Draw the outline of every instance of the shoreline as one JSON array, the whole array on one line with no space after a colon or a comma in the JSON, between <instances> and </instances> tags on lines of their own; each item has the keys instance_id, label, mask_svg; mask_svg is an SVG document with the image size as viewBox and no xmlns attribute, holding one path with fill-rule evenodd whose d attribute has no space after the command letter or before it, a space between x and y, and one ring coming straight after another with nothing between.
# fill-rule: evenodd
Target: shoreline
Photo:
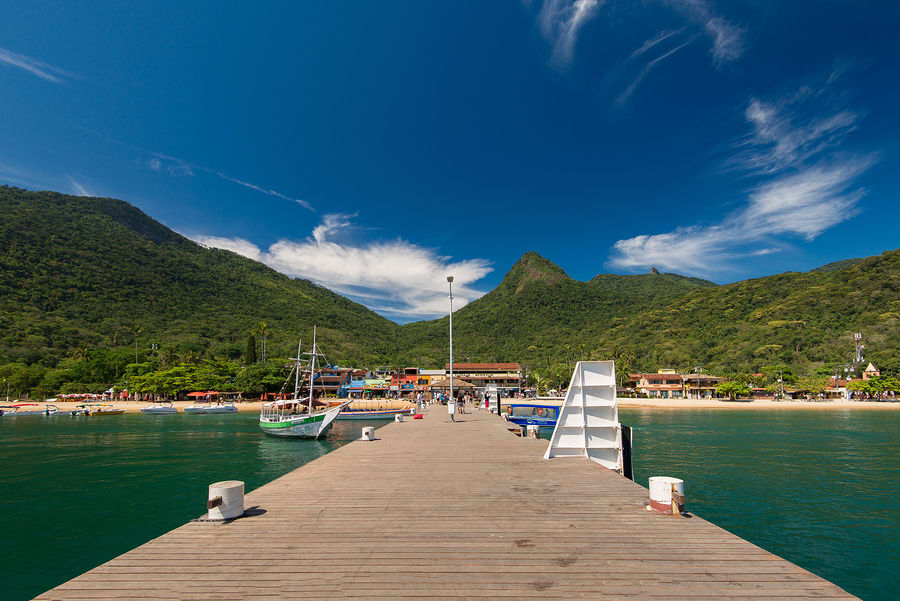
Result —
<instances>
[{"instance_id":1,"label":"shoreline","mask_svg":"<svg viewBox=\"0 0 900 601\"><path fill-rule=\"evenodd\" d=\"M728 410L841 410L864 409L900 410L900 402L857 401L845 400L813 401L800 401L796 400L784 401L762 400L732 401L713 399L679 399L625 398L619 397L617 400L619 408L661 409L705 409Z\"/></svg>"},{"instance_id":2,"label":"shoreline","mask_svg":"<svg viewBox=\"0 0 900 601\"><path fill-rule=\"evenodd\" d=\"M856 409L883 410L900 410L900 402L852 401L843 400L821 401L777 401L769 400L729 401L713 399L679 399L627 398L619 397L617 401L620 408L627 408L661 410L689 410L702 409L725 410L852 410ZM142 407L152 406L152 403L141 401L117 401L110 404L117 408L124 409L128 413L139 413ZM260 412L262 401L256 401L235 402L238 412ZM62 413L75 409L81 402L58 402L50 404L56 405ZM194 401L174 401L173 405L182 414L184 407L194 404Z\"/></svg>"}]
</instances>

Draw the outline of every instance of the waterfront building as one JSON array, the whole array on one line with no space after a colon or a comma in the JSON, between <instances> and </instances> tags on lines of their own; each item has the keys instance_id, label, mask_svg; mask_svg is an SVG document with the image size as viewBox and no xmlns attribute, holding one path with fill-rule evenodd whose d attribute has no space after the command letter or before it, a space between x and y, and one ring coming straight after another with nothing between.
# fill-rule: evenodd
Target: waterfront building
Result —
<instances>
[{"instance_id":1,"label":"waterfront building","mask_svg":"<svg viewBox=\"0 0 900 601\"><path fill-rule=\"evenodd\" d=\"M519 362L510 362L506 363L454 363L454 376L472 383L477 391L482 392L489 385L496 386L497 390L507 394L519 392L521 388L522 370ZM449 362L445 366L449 371Z\"/></svg>"},{"instance_id":2,"label":"waterfront building","mask_svg":"<svg viewBox=\"0 0 900 601\"><path fill-rule=\"evenodd\" d=\"M863 380L867 380L871 378L880 376L880 371L870 361L868 365L864 371L862 375Z\"/></svg>"},{"instance_id":3,"label":"waterfront building","mask_svg":"<svg viewBox=\"0 0 900 601\"><path fill-rule=\"evenodd\" d=\"M680 374L671 369L662 369L654 373L639 373L630 375L626 388L633 392L653 398L685 398L692 399L717 398L716 388L725 378L706 374Z\"/></svg>"},{"instance_id":4,"label":"waterfront building","mask_svg":"<svg viewBox=\"0 0 900 601\"><path fill-rule=\"evenodd\" d=\"M684 398L693 399L700 399L704 398L709 399L716 397L716 388L726 378L705 374L682 374L683 388L683 394Z\"/></svg>"},{"instance_id":5,"label":"waterfront building","mask_svg":"<svg viewBox=\"0 0 900 601\"><path fill-rule=\"evenodd\" d=\"M421 388L428 388L433 381L439 380L445 378L447 374L447 370L443 369L419 369L418 372L417 385Z\"/></svg>"},{"instance_id":6,"label":"waterfront building","mask_svg":"<svg viewBox=\"0 0 900 601\"><path fill-rule=\"evenodd\" d=\"M683 398L684 394L684 383L682 375L674 372L674 370L664 369L654 373L647 373L631 374L628 381L633 383L635 391L652 398Z\"/></svg>"}]
</instances>

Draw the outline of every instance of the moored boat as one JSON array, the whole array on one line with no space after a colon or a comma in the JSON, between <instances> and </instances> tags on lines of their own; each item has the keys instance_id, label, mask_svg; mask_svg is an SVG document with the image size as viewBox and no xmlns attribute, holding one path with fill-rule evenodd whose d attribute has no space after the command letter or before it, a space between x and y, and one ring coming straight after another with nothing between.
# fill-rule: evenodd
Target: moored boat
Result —
<instances>
[{"instance_id":1,"label":"moored boat","mask_svg":"<svg viewBox=\"0 0 900 601\"><path fill-rule=\"evenodd\" d=\"M347 401L331 407L325 402L314 399L314 388L313 384L317 351L314 327L314 335L309 370L309 397L299 398L300 356L300 344L294 371L295 379L294 398L265 403L261 408L259 422L260 428L267 434L274 436L304 438L319 438L327 432L336 418L351 401Z\"/></svg>"},{"instance_id":2,"label":"moored boat","mask_svg":"<svg viewBox=\"0 0 900 601\"><path fill-rule=\"evenodd\" d=\"M85 416L120 415L126 411L120 408L117 408L109 404L103 404L92 403L88 404L77 405L75 409L68 412L73 416Z\"/></svg>"},{"instance_id":3,"label":"moored boat","mask_svg":"<svg viewBox=\"0 0 900 601\"><path fill-rule=\"evenodd\" d=\"M505 406L509 421L524 427L530 425L542 427L555 427L557 423L560 409L560 404L522 403L507 403Z\"/></svg>"},{"instance_id":4,"label":"moored boat","mask_svg":"<svg viewBox=\"0 0 900 601\"><path fill-rule=\"evenodd\" d=\"M184 413L189 414L210 414L233 413L238 411L238 409L233 402L217 403L199 401L194 404L188 406L183 409Z\"/></svg>"},{"instance_id":5,"label":"moored boat","mask_svg":"<svg viewBox=\"0 0 900 601\"><path fill-rule=\"evenodd\" d=\"M171 401L158 401L151 405L140 409L141 413L146 414L173 414L177 413L177 409L173 405Z\"/></svg>"},{"instance_id":6,"label":"moored boat","mask_svg":"<svg viewBox=\"0 0 900 601\"><path fill-rule=\"evenodd\" d=\"M23 416L46 415L53 415L58 413L58 409L55 405L49 404L42 408L38 403L15 403L10 405L0 406L0 416L7 417Z\"/></svg>"},{"instance_id":7,"label":"moored boat","mask_svg":"<svg viewBox=\"0 0 900 601\"><path fill-rule=\"evenodd\" d=\"M415 414L416 410L415 404L406 401L388 400L353 400L346 407L336 418L338 420L378 420L382 419L393 420L396 415L411 415Z\"/></svg>"}]
</instances>

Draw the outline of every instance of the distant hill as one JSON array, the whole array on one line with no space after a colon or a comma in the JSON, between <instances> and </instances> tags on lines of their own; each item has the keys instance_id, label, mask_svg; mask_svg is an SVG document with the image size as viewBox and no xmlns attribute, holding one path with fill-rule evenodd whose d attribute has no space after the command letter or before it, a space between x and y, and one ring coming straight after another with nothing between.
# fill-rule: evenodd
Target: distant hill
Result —
<instances>
[{"instance_id":1,"label":"distant hill","mask_svg":"<svg viewBox=\"0 0 900 601\"><path fill-rule=\"evenodd\" d=\"M489 360L515 359L534 366L544 366L581 358L619 358L621 369L692 369L699 366L717 373L753 372L765 365L784 363L806 373L825 363L846 363L854 354L853 332L864 333L868 357L883 369L900 373L900 251L894 250L875 257L845 261L805 273L786 273L719 286L703 280L670 274L600 275L584 283L569 278L559 267L532 252L523 256L495 290L459 310L454 317L454 342L456 359ZM403 326L405 346L419 356L446 355L447 318Z\"/></svg>"},{"instance_id":2,"label":"distant hill","mask_svg":"<svg viewBox=\"0 0 900 601\"><path fill-rule=\"evenodd\" d=\"M52 367L90 348L120 348L134 345L136 328L139 347L176 347L182 357L212 354L239 360L245 351L248 333L262 320L269 324L269 356L294 353L297 338L308 340L313 324L319 324L320 341L330 360L356 366L395 365L442 366L447 359L447 317L400 326L347 299L309 281L287 277L259 263L228 251L203 247L160 224L130 204L114 199L76 197L0 186L0 364L18 362ZM758 371L763 365L785 363L804 373L824 363L844 362L853 354L853 332L864 333L867 357L885 371L900 372L900 250L878 256L837 262L806 273L786 273L719 286L704 280L672 274L599 275L585 282L570 278L562 268L533 252L524 254L494 290L454 313L455 358L459 361L516 360L534 368L582 358L617 358L620 370L670 368L684 370L699 366L717 373Z\"/></svg>"},{"instance_id":3,"label":"distant hill","mask_svg":"<svg viewBox=\"0 0 900 601\"><path fill-rule=\"evenodd\" d=\"M650 309L664 307L675 298L687 292L714 286L712 282L671 274L618 275L602 274L585 283L572 279L557 265L535 253L529 251L511 268L497 288L454 313L455 354L458 360L496 360L513 359L533 364L546 363L549 355L557 360L567 344L574 349L584 343L587 352L596 351L604 332L621 320ZM422 356L440 362L447 341L448 318L408 324L402 327L402 348L408 361Z\"/></svg>"},{"instance_id":4,"label":"distant hill","mask_svg":"<svg viewBox=\"0 0 900 601\"><path fill-rule=\"evenodd\" d=\"M0 187L0 363L20 361L51 366L79 347L119 345L133 344L135 327L140 327L139 344L174 344L202 355L209 348L219 355L238 357L244 351L249 331L261 321L268 323L270 353L296 351L297 338L310 339L313 324L319 324L319 340L330 359L362 364L385 361L395 355L394 337L400 327L362 306L309 281L287 277L255 261L224 250L206 248L174 232L127 203L115 199L76 197L50 192L32 192L10 187Z\"/></svg>"}]
</instances>

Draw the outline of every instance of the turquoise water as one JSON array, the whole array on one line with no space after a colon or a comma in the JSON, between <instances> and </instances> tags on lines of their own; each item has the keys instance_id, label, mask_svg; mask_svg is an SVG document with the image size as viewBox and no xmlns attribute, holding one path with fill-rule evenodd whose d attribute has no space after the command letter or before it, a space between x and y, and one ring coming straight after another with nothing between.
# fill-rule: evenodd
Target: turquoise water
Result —
<instances>
[{"instance_id":1,"label":"turquoise water","mask_svg":"<svg viewBox=\"0 0 900 601\"><path fill-rule=\"evenodd\" d=\"M11 600L30 598L205 513L207 486L213 482L229 479L243 480L249 491L358 437L361 427L378 423L336 422L324 441L303 441L275 438L260 433L257 413L219 415L126 415L94 417L42 416L0 419L0 515L3 531L0 541L0 599Z\"/></svg>"},{"instance_id":2,"label":"turquoise water","mask_svg":"<svg viewBox=\"0 0 900 601\"><path fill-rule=\"evenodd\" d=\"M877 410L799 410L795 411L707 410L678 411L622 409L619 420L635 428L635 480L646 487L649 476L662 475L684 478L688 510L833 582L866 601L898 599L900 564L900 515L897 498L900 489L900 412Z\"/></svg>"},{"instance_id":3,"label":"turquoise water","mask_svg":"<svg viewBox=\"0 0 900 601\"><path fill-rule=\"evenodd\" d=\"M135 414L103 417L28 417L0 419L0 515L3 521L0 542L0 580L3 600L27 599L204 513L207 484L218 480L241 479L249 491L357 437L364 422L337 422L326 441L281 440L260 434L254 414L191 416L147 416ZM635 471L638 482L645 486L650 475L673 475L685 479L689 510L832 581L867 601L894 599L900 564L900 516L894 496L900 488L900 411L677 411L622 409L621 421L635 427Z\"/></svg>"}]
</instances>

